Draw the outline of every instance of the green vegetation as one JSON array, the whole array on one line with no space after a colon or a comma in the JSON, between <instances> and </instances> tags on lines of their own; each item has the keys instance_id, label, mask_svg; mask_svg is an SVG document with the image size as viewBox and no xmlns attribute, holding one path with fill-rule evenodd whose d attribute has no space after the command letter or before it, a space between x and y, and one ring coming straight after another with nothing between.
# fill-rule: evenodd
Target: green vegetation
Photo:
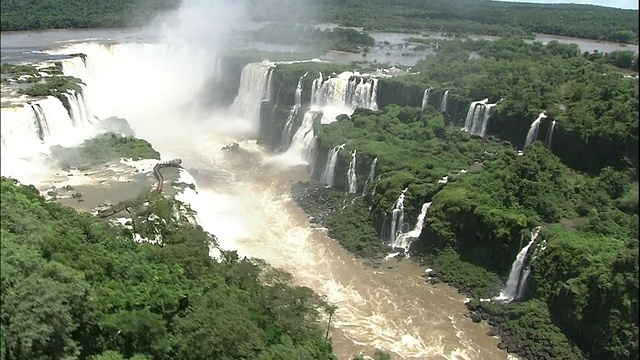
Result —
<instances>
[{"instance_id":1,"label":"green vegetation","mask_svg":"<svg viewBox=\"0 0 640 360\"><path fill-rule=\"evenodd\" d=\"M318 2L318 13L322 14L322 20L340 23L340 25L362 27L368 30L395 31L414 33L421 30L429 30L452 34L481 34L501 36L512 36L531 37L533 33L541 33L626 43L638 43L638 10L625 10L585 5L516 3L496 1L452 0L326 0Z\"/></svg>"},{"instance_id":2,"label":"green vegetation","mask_svg":"<svg viewBox=\"0 0 640 360\"><path fill-rule=\"evenodd\" d=\"M175 8L181 0L126 0L92 1L85 0L72 2L61 0L37 0L35 1L8 1L0 3L0 27L1 31L24 30L56 29L65 28L102 28L136 26L143 25L157 15L161 11Z\"/></svg>"},{"instance_id":3,"label":"green vegetation","mask_svg":"<svg viewBox=\"0 0 640 360\"><path fill-rule=\"evenodd\" d=\"M334 50L352 52L359 52L362 48L375 45L375 40L366 33L352 29L346 29L340 28L320 30L320 29L298 25L282 24L273 23L249 33L256 40L274 43L292 45L302 45L313 49L317 49L321 51Z\"/></svg>"},{"instance_id":4,"label":"green vegetation","mask_svg":"<svg viewBox=\"0 0 640 360\"><path fill-rule=\"evenodd\" d=\"M104 164L110 161L122 158L130 158L134 160L147 159L160 159L160 155L157 151L153 149L150 143L144 140L113 133L105 133L88 140L85 140L83 144L77 147L69 148L65 148L59 145L52 146L51 151L52 155L62 169L67 169L72 167L80 169L86 169L92 166Z\"/></svg>"},{"instance_id":5,"label":"green vegetation","mask_svg":"<svg viewBox=\"0 0 640 360\"><path fill-rule=\"evenodd\" d=\"M132 241L132 231L55 203L47 203L32 186L19 186L13 180L1 178L1 258L2 271L0 300L2 315L1 353L8 359L284 359L333 359L330 342L325 339L326 325L318 323L327 304L308 288L292 286L290 275L269 267L259 260L239 259L235 252L223 252L218 262L209 256L210 247L216 246L216 238L186 221L185 216L176 216L173 208L185 206L151 193L149 211L162 219L154 223L159 244Z\"/></svg>"}]
</instances>

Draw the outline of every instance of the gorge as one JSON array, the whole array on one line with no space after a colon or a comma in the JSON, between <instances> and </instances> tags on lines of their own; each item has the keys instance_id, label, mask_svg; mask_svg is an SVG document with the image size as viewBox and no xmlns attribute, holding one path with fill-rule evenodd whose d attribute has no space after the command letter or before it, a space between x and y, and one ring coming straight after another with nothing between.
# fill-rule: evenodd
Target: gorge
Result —
<instances>
[{"instance_id":1,"label":"gorge","mask_svg":"<svg viewBox=\"0 0 640 360\"><path fill-rule=\"evenodd\" d=\"M418 61L415 70L385 70L374 64L341 64L308 59L284 60L255 53L236 55L199 39L167 36L145 41L118 41L106 44L84 39L46 48L51 64L59 63L63 76L73 77L81 91L64 91L53 96L19 96L9 90L26 86L19 82L3 84L2 129L2 174L36 186L43 193L59 177L90 183L93 170L61 169L51 161L52 146L73 146L104 131L127 132L111 118L125 119L135 136L150 142L161 153L161 161L180 158L184 168L172 182L190 184L177 198L194 210L200 228L216 236L217 245L209 247L211 257L225 264L225 250L236 250L239 257L259 258L292 274L292 283L311 288L337 308L323 316L336 354L344 360L358 353L371 356L377 348L392 354L392 358L459 359L507 359L516 353L522 358L633 358L637 353L634 324L628 321L637 315L637 260L634 222L637 218L637 135L633 135L632 115L637 113L637 79L629 79L592 60L572 47L556 43L542 45L513 39L439 42L437 54ZM116 192L115 184L130 181L120 174L95 186L95 191ZM610 334L601 338L590 323L597 323ZM468 51L475 51L479 57L470 61ZM152 175L136 168L140 177Z\"/></svg>"}]
</instances>

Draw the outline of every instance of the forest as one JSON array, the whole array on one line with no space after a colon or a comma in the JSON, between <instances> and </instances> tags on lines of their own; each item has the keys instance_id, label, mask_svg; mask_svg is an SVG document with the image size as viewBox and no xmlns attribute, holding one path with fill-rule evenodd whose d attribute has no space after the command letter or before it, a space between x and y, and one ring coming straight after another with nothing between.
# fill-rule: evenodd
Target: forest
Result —
<instances>
[{"instance_id":1,"label":"forest","mask_svg":"<svg viewBox=\"0 0 640 360\"><path fill-rule=\"evenodd\" d=\"M260 260L240 258L233 252L222 251L218 260L209 256L210 247L216 246L216 238L191 222L191 213L187 206L153 193L143 195L149 203L148 211L159 217L153 221L148 216L135 219L143 236L155 237L155 243L136 243L129 229L52 202L46 202L33 186L20 185L14 180L1 177L1 253L0 306L2 310L0 352L2 359L81 359L104 360L131 359L335 359L323 318L332 308L308 288L292 285L291 275L270 267Z\"/></svg>"}]
</instances>

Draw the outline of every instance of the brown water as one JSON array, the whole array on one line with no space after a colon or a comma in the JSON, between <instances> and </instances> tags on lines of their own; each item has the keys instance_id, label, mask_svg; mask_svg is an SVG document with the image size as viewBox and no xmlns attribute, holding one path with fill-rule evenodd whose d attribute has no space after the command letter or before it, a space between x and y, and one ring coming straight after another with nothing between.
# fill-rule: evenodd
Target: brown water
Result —
<instances>
[{"instance_id":1,"label":"brown water","mask_svg":"<svg viewBox=\"0 0 640 360\"><path fill-rule=\"evenodd\" d=\"M293 181L308 179L305 167L284 168L254 143L243 142L242 147L249 150L240 154L220 152L213 153L217 146L201 148L206 141L202 137L196 141L201 150L197 153L182 149L178 150L186 168L193 174L199 189L198 198L191 201L205 228L217 235L223 248L237 249L240 255L263 258L271 265L285 269L293 274L298 284L308 286L324 296L338 308L332 320L333 328L331 335L336 353L340 359L348 359L356 353L371 355L378 348L393 354L393 359L506 359L507 355L496 347L497 340L487 336L488 325L474 323L463 315L466 311L464 297L447 285L426 285L422 276L424 269L409 261L388 260L379 270L367 267L327 235L325 229L311 227L307 216L288 195Z\"/></svg>"}]
</instances>

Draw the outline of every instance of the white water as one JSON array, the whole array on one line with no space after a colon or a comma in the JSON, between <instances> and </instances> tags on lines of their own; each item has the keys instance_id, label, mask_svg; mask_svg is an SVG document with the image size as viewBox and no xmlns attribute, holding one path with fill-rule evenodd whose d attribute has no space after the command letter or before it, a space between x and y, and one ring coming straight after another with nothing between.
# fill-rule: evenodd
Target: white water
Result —
<instances>
[{"instance_id":1,"label":"white water","mask_svg":"<svg viewBox=\"0 0 640 360\"><path fill-rule=\"evenodd\" d=\"M0 134L2 150L1 155L1 172L3 176L10 176L23 179L28 179L32 182L36 182L39 177L53 173L53 169L48 168L52 161L46 157L50 154L49 148L54 145L59 145L67 147L77 145L86 139L96 134L100 129L91 126L82 114L81 105L76 97L69 95L68 98L72 109L71 116L60 100L52 96L1 108Z\"/></svg>"},{"instance_id":2,"label":"white water","mask_svg":"<svg viewBox=\"0 0 640 360\"><path fill-rule=\"evenodd\" d=\"M533 229L530 235L531 239L525 247L521 249L512 265L511 271L505 287L498 297L494 298L497 300L505 300L510 301L516 299L519 294L524 290L523 284L527 281L523 281L523 268L529 248L531 247L538 237L540 230L540 226Z\"/></svg>"},{"instance_id":3,"label":"white water","mask_svg":"<svg viewBox=\"0 0 640 360\"><path fill-rule=\"evenodd\" d=\"M313 167L316 155L316 140L313 128L314 121L319 114L319 113L309 110L304 114L302 122L292 139L291 144L286 152L279 157L280 163L291 165L305 164L310 165L312 169Z\"/></svg>"},{"instance_id":4,"label":"white water","mask_svg":"<svg viewBox=\"0 0 640 360\"><path fill-rule=\"evenodd\" d=\"M301 106L302 98L302 92L303 82L304 78L309 74L305 73L304 75L300 77L295 90L294 99L294 104L291 108L283 132L282 136L281 147L283 150L287 150L291 144L293 124Z\"/></svg>"},{"instance_id":5,"label":"white water","mask_svg":"<svg viewBox=\"0 0 640 360\"><path fill-rule=\"evenodd\" d=\"M356 108L365 108L373 110L377 110L377 86L378 80L374 78L366 78L365 75L355 72L344 72L326 79L325 80L321 72L314 81L312 86L311 101L311 109L315 111L321 111L323 114L322 123L330 123L336 121L337 116L343 114L351 115Z\"/></svg>"},{"instance_id":6,"label":"white water","mask_svg":"<svg viewBox=\"0 0 640 360\"><path fill-rule=\"evenodd\" d=\"M546 135L545 142L545 146L549 149L551 149L553 136L554 130L556 124L556 120L553 120L550 125Z\"/></svg>"},{"instance_id":7,"label":"white water","mask_svg":"<svg viewBox=\"0 0 640 360\"><path fill-rule=\"evenodd\" d=\"M532 123L529 130L525 141L524 148L525 148L530 145L537 139L539 127L541 120L547 117L543 111Z\"/></svg>"},{"instance_id":8,"label":"white water","mask_svg":"<svg viewBox=\"0 0 640 360\"><path fill-rule=\"evenodd\" d=\"M249 127L254 131L253 135L256 135L259 130L260 114L260 110L263 100L268 100L271 89L269 88L270 82L270 75L275 64L267 61L259 63L252 63L248 64L243 68L241 76L239 91L232 105L230 106L231 114L239 119L245 120L249 122Z\"/></svg>"},{"instance_id":9,"label":"white water","mask_svg":"<svg viewBox=\"0 0 640 360\"><path fill-rule=\"evenodd\" d=\"M327 161L320 178L320 182L322 183L327 187L331 187L333 186L335 171L335 167L337 163L338 155L339 151L344 148L346 144L342 144L335 147L329 150L328 153Z\"/></svg>"},{"instance_id":10,"label":"white water","mask_svg":"<svg viewBox=\"0 0 640 360\"><path fill-rule=\"evenodd\" d=\"M431 202L423 204L420 214L418 216L416 224L412 230L406 233L402 233L396 237L392 245L393 249L399 248L404 249L404 253L406 257L409 257L409 250L411 245L415 240L419 238L423 228Z\"/></svg>"},{"instance_id":11,"label":"white water","mask_svg":"<svg viewBox=\"0 0 640 360\"><path fill-rule=\"evenodd\" d=\"M347 173L348 185L349 189L348 192L351 193L356 193L357 189L357 185L356 164L356 151L355 148L351 154L352 158L349 164L348 170Z\"/></svg>"},{"instance_id":12,"label":"white water","mask_svg":"<svg viewBox=\"0 0 640 360\"><path fill-rule=\"evenodd\" d=\"M424 92L422 101L421 108L424 110L428 104L429 98L430 98L431 88L427 88Z\"/></svg>"},{"instance_id":13,"label":"white water","mask_svg":"<svg viewBox=\"0 0 640 360\"><path fill-rule=\"evenodd\" d=\"M447 112L447 104L449 92L449 90L446 90L442 98L440 108L440 112Z\"/></svg>"},{"instance_id":14,"label":"white water","mask_svg":"<svg viewBox=\"0 0 640 360\"><path fill-rule=\"evenodd\" d=\"M467 115L465 119L465 125L464 130L472 134L484 137L486 135L486 131L489 120L491 113L492 108L497 105L497 103L491 104L488 103L489 98L478 101L472 102L469 108Z\"/></svg>"},{"instance_id":15,"label":"white water","mask_svg":"<svg viewBox=\"0 0 640 360\"><path fill-rule=\"evenodd\" d=\"M395 203L392 212L391 224L390 229L390 233L389 244L393 244L399 235L402 233L404 225L404 203L405 195L408 189L409 188L405 188L401 193L399 197Z\"/></svg>"},{"instance_id":16,"label":"white water","mask_svg":"<svg viewBox=\"0 0 640 360\"><path fill-rule=\"evenodd\" d=\"M366 189L369 185L373 183L375 175L375 171L378 159L377 157L372 160L372 161L370 165L370 170L367 178L364 185L362 194L364 197Z\"/></svg>"}]
</instances>

